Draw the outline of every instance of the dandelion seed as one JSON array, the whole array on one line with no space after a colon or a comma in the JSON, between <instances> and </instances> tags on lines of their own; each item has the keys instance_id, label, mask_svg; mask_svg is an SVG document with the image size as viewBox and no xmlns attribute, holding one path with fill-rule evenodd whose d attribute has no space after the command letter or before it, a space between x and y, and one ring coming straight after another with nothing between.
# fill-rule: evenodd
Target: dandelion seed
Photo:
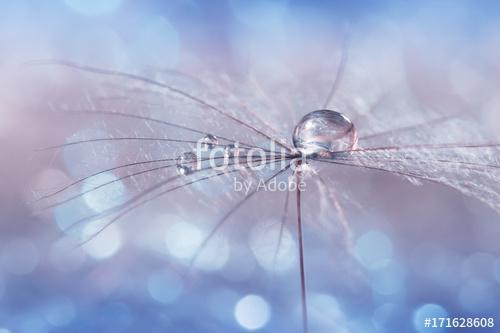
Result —
<instances>
[{"instance_id":1,"label":"dandelion seed","mask_svg":"<svg viewBox=\"0 0 500 333\"><path fill-rule=\"evenodd\" d=\"M181 119L158 119L135 113L145 104L137 100L130 106L131 112L100 110L64 110L65 115L82 114L132 121L144 126L155 136L145 137L97 138L50 147L50 149L68 148L81 144L97 144L111 140L116 143L134 142L138 144L154 143L162 149L145 150L149 158L139 162L130 162L87 175L49 195L44 195L42 199L66 195L68 189L80 183L85 183L84 195L101 187L109 187L115 180L93 187L86 185L106 171L127 172L116 180L135 181L137 195L124 202L115 201L115 206L79 220L74 224L84 223L103 218L109 218L109 222L83 242L85 243L126 215L170 193L187 190L210 195L221 182L213 182L229 175L248 181L257 180L266 184L282 177L294 179L298 183L315 178L321 193L303 193L297 188L295 195L300 286L303 332L308 332L307 283L304 226L309 223L305 213L311 209L303 203L310 196L326 194L349 245L352 233L343 203L345 191L332 187L330 178L317 168L319 163L331 168L347 168L373 172L380 172L407 179L413 184L434 183L453 187L466 194L476 197L496 209L500 210L500 195L498 177L500 166L496 157L500 144L483 140L457 140L470 124L461 122L464 114L430 117L426 120L410 119L410 124L399 123L392 129L363 123L384 119L383 115L359 115L354 112L345 114L327 109L335 95L346 59L343 54L342 61L322 109L305 114L296 125L291 136L293 145L281 139L274 127L280 125L254 117L248 122L245 117L252 114L250 110L242 116L227 111L216 103L203 99L188 91L147 77L78 65L68 62L54 62L59 65L109 78L131 81L130 89L139 89L141 99L151 94L168 104L183 100L183 107L189 108ZM230 193L217 203L232 205L213 225L212 229L203 238L196 236L196 245L189 254L191 268L213 239L229 221L232 216L253 198L259 196L258 189L251 188L241 197L236 199L239 193ZM221 173L215 168L198 166L201 158L188 145L201 142L201 147L213 151L219 145L223 156L216 157L228 163ZM283 227L289 214L287 196L273 264L286 238ZM200 116L194 106L198 106L215 118L209 122L202 122L195 127L188 117L207 117L204 113ZM162 137L154 126L168 127L178 135L176 139ZM149 167L149 163L163 162L176 161L172 165ZM48 206L53 207L77 198L81 193ZM241 163L246 165L249 160L264 168L256 171L253 164L235 168ZM165 176L158 181L153 175L154 171L165 171ZM137 177L143 177L154 184L144 187ZM281 153L263 147L270 144L280 147ZM168 175L168 167L176 168L178 176ZM196 185L212 186L213 191L200 190ZM278 170L273 169L275 161L282 163ZM149 156L160 151L161 158ZM259 149L261 154L253 154L252 149ZM307 157L304 164L300 159L301 155ZM135 167L147 168L134 172Z\"/></svg>"}]
</instances>

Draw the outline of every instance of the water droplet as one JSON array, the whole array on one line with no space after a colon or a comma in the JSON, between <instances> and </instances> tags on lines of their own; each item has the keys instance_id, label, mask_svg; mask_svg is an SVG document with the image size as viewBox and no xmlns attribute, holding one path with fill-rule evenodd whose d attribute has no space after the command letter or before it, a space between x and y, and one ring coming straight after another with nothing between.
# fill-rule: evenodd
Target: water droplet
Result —
<instances>
[{"instance_id":1,"label":"water droplet","mask_svg":"<svg viewBox=\"0 0 500 333\"><path fill-rule=\"evenodd\" d=\"M316 110L304 116L294 129L293 139L294 146L301 152L306 155L316 154L320 157L327 158L332 158L333 152L348 151L356 148L357 142L357 135L356 130L352 122L345 116L339 112L328 110Z\"/></svg>"},{"instance_id":2,"label":"water droplet","mask_svg":"<svg viewBox=\"0 0 500 333\"><path fill-rule=\"evenodd\" d=\"M226 158L235 157L239 156L240 149L239 148L239 144L240 143L236 142L232 144L230 144L225 146L224 151L224 157Z\"/></svg>"},{"instance_id":3,"label":"water droplet","mask_svg":"<svg viewBox=\"0 0 500 333\"><path fill-rule=\"evenodd\" d=\"M197 167L197 157L195 153L191 152L185 152L177 158L177 170L180 175L188 175L194 171Z\"/></svg>"},{"instance_id":4,"label":"water droplet","mask_svg":"<svg viewBox=\"0 0 500 333\"><path fill-rule=\"evenodd\" d=\"M217 146L219 142L217 137L213 135L209 134L207 134L202 140L202 146L205 148L212 149L216 147L214 146Z\"/></svg>"}]
</instances>

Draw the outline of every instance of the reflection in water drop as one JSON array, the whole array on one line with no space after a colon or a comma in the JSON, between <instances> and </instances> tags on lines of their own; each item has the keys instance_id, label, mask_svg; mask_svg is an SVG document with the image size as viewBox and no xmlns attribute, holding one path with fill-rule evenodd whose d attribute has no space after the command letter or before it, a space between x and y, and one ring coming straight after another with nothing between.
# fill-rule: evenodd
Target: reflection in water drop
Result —
<instances>
[{"instance_id":1,"label":"reflection in water drop","mask_svg":"<svg viewBox=\"0 0 500 333\"><path fill-rule=\"evenodd\" d=\"M301 152L306 155L316 154L320 157L325 158L332 158L332 152L350 150L355 149L357 144L357 132L352 122L345 116L339 112L328 110L318 110L305 115L295 127L293 135L293 142L295 147Z\"/></svg>"}]
</instances>

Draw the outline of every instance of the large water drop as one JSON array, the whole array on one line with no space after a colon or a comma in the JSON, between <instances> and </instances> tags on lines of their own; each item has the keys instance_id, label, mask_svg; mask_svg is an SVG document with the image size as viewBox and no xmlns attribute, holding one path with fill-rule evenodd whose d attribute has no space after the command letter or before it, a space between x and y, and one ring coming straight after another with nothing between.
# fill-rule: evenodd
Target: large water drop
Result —
<instances>
[{"instance_id":1,"label":"large water drop","mask_svg":"<svg viewBox=\"0 0 500 333\"><path fill-rule=\"evenodd\" d=\"M345 152L356 148L358 138L356 130L352 122L345 116L338 112L330 110L318 110L307 114L300 121L294 129L293 138L294 146L304 155L309 156L314 154L323 158L332 158L334 152Z\"/></svg>"}]
</instances>

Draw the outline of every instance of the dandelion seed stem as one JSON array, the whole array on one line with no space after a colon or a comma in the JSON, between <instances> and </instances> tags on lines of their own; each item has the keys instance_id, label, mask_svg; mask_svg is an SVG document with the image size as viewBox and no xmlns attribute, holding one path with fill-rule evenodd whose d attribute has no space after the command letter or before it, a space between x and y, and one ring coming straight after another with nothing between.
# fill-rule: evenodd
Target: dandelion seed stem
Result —
<instances>
[{"instance_id":1,"label":"dandelion seed stem","mask_svg":"<svg viewBox=\"0 0 500 333\"><path fill-rule=\"evenodd\" d=\"M308 333L308 314L307 305L306 282L305 266L304 257L304 247L302 226L301 209L301 191L297 186L296 193L297 220L299 251L300 275L301 297L302 319L303 329L303 333ZM297 185L301 180L300 170L295 173Z\"/></svg>"}]
</instances>

